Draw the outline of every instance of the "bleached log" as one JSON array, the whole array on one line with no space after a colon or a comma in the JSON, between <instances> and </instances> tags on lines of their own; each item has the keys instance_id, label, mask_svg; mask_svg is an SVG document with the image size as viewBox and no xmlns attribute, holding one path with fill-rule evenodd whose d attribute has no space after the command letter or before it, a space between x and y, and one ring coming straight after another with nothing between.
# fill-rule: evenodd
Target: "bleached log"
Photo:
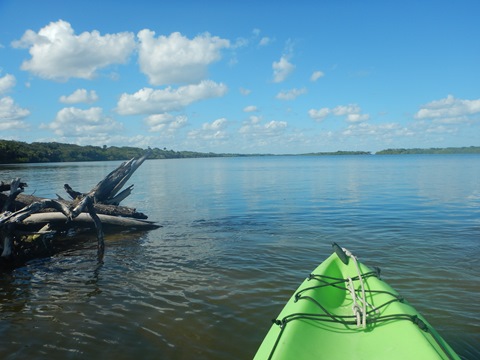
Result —
<instances>
[{"instance_id":1,"label":"bleached log","mask_svg":"<svg viewBox=\"0 0 480 360\"><path fill-rule=\"evenodd\" d=\"M1 208L1 212L7 211L10 210L13 204L15 199L20 193L24 191L24 187L25 183L20 183L20 178L16 178L11 181L9 189L9 194L2 207ZM2 181L2 185L6 185L3 183Z\"/></svg>"},{"instance_id":2,"label":"bleached log","mask_svg":"<svg viewBox=\"0 0 480 360\"><path fill-rule=\"evenodd\" d=\"M4 245L2 257L7 257L11 255L12 249L12 235L13 231L12 227L21 222L32 214L37 212L45 208L52 208L61 212L66 218L68 222L79 216L86 207L93 221L97 231L98 255L99 261L102 261L104 253L104 236L101 222L94 210L92 199L90 196L87 196L79 202L75 208L71 209L61 202L54 200L46 199L33 203L22 209L13 213L7 212L2 213L0 217L0 228L3 224L6 229L4 239L9 240L9 243Z\"/></svg>"},{"instance_id":3,"label":"bleached log","mask_svg":"<svg viewBox=\"0 0 480 360\"><path fill-rule=\"evenodd\" d=\"M64 188L68 195L74 200L79 197L85 196L87 194L83 194L79 192L72 189L69 184L64 184Z\"/></svg>"},{"instance_id":4,"label":"bleached log","mask_svg":"<svg viewBox=\"0 0 480 360\"><path fill-rule=\"evenodd\" d=\"M105 204L110 205L117 205L117 207L120 203L122 201L131 194L133 187L133 185L130 185L130 186L112 198L105 201L104 202Z\"/></svg>"},{"instance_id":5,"label":"bleached log","mask_svg":"<svg viewBox=\"0 0 480 360\"><path fill-rule=\"evenodd\" d=\"M104 236L102 223L109 226L138 229L152 229L160 227L158 224L140 219L147 219L146 215L128 207L118 206L119 203L131 194L133 188L133 184L122 191L122 188L135 171L145 160L149 156L149 151L137 160L133 159L123 163L116 169L110 173L91 190L87 193L81 193L72 189L67 183L64 187L68 194L72 197L73 201L66 201L57 195L59 199L53 200L40 198L30 195L21 194L26 184L20 182L20 179L14 179L7 188L5 183L0 183L0 239L4 239L3 251L0 257L3 262L13 254L13 241L23 241L26 233L28 238L33 239L49 234L55 234L57 230L71 227L88 228L93 225L97 231L98 259L102 261L104 254ZM6 190L11 190L9 195L4 194ZM15 255L15 258L26 257L22 255ZM19 249L15 249L15 253L23 248L21 244Z\"/></svg>"},{"instance_id":6,"label":"bleached log","mask_svg":"<svg viewBox=\"0 0 480 360\"><path fill-rule=\"evenodd\" d=\"M37 213L31 214L22 221L23 226L40 226L49 223L56 227L67 226L70 224L76 224L80 226L94 225L92 218L86 213L82 213L68 222L64 215L59 212L48 212L46 213ZM161 227L154 222L136 219L101 214L97 215L104 226L110 226L127 228L146 229L153 229Z\"/></svg>"},{"instance_id":7,"label":"bleached log","mask_svg":"<svg viewBox=\"0 0 480 360\"><path fill-rule=\"evenodd\" d=\"M102 202L107 201L115 196L122 188L128 180L143 162L146 160L150 153L148 150L143 156L136 160L134 158L129 161L124 163L115 170L113 171L92 190L94 197L95 202Z\"/></svg>"},{"instance_id":8,"label":"bleached log","mask_svg":"<svg viewBox=\"0 0 480 360\"><path fill-rule=\"evenodd\" d=\"M149 217L142 212L137 212L135 208L120 206L100 204L94 204L95 211L99 214L105 214L115 216L130 217L138 219L146 219ZM20 194L15 198L13 210L17 210L29 205L35 202L41 201L46 199L37 197L30 195ZM0 193L0 204L2 204L7 200L7 195ZM66 204L66 206L72 206L73 202L60 199L56 200L57 201ZM44 209L41 211L49 211L48 209Z\"/></svg>"},{"instance_id":9,"label":"bleached log","mask_svg":"<svg viewBox=\"0 0 480 360\"><path fill-rule=\"evenodd\" d=\"M9 191L11 188L11 181L10 183L6 183L2 181L0 181L0 192ZM23 188L28 186L27 183L21 182L20 181L19 186L22 190Z\"/></svg>"},{"instance_id":10,"label":"bleached log","mask_svg":"<svg viewBox=\"0 0 480 360\"><path fill-rule=\"evenodd\" d=\"M119 203L131 193L132 185L128 188L118 195L117 194L122 188L128 180L138 168L146 159L150 153L148 150L143 156L138 159L132 158L131 160L124 162L118 167L110 173L86 194L77 191L71 188L70 184L65 184L64 187L66 191L73 200L81 196L92 195L95 204L106 204L119 205Z\"/></svg>"}]
</instances>

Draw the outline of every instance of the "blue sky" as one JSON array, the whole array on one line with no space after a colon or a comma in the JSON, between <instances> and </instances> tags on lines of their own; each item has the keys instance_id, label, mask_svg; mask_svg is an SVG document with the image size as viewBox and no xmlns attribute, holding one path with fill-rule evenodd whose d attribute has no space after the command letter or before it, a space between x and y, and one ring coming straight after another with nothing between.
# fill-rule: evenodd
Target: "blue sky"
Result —
<instances>
[{"instance_id":1,"label":"blue sky","mask_svg":"<svg viewBox=\"0 0 480 360\"><path fill-rule=\"evenodd\" d=\"M389 148L480 146L480 27L478 21L480 2L472 1L276 1L106 1L0 0L0 138L29 142L54 141L84 145L153 147L208 152L289 154L344 150L376 151Z\"/></svg>"}]
</instances>

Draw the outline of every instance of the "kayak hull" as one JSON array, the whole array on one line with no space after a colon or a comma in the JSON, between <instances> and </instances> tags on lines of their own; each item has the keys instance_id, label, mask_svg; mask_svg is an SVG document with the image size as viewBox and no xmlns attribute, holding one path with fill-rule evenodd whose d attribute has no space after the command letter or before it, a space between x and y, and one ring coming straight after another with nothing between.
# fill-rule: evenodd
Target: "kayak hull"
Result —
<instances>
[{"instance_id":1,"label":"kayak hull","mask_svg":"<svg viewBox=\"0 0 480 360\"><path fill-rule=\"evenodd\" d=\"M303 282L278 316L276 322L270 329L255 356L255 360L266 359L392 359L460 359L451 348L422 316L390 286L379 278L378 272L353 259L346 264L334 253L317 267L309 277ZM362 308L362 295L365 300L364 316L355 316L355 309Z\"/></svg>"}]
</instances>

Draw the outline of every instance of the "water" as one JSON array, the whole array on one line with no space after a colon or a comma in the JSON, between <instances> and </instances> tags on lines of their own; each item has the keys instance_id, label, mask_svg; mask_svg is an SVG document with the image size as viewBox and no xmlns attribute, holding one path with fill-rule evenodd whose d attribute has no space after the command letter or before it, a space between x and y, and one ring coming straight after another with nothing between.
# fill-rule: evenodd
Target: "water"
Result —
<instances>
[{"instance_id":1,"label":"water","mask_svg":"<svg viewBox=\"0 0 480 360\"><path fill-rule=\"evenodd\" d=\"M366 264L380 266L384 278L418 309L464 359L480 359L480 316L478 264L480 249L480 155L431 155L427 156L387 156L279 157L155 160L145 162L129 181L135 184L133 194L123 203L145 213L164 227L145 233L120 233L107 236L105 263L99 267L96 262L95 238L81 246L45 259L33 261L21 268L0 274L0 355L2 359L37 358L59 359L100 358L133 359L251 359L274 318L304 277L331 253L330 243L335 241L351 250ZM19 176L29 184L26 193L53 198L57 194L64 195L63 184L68 183L76 190L87 191L120 163L114 162L0 166L0 180Z\"/></svg>"}]
</instances>

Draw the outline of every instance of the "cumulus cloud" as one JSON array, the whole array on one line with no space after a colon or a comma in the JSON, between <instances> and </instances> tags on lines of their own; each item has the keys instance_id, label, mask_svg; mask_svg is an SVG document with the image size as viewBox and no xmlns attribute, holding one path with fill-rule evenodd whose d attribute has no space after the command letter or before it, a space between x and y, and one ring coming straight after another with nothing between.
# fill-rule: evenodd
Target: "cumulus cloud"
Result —
<instances>
[{"instance_id":1,"label":"cumulus cloud","mask_svg":"<svg viewBox=\"0 0 480 360\"><path fill-rule=\"evenodd\" d=\"M310 109L308 112L309 116L313 119L319 122L323 120L328 116L329 116L331 112L329 108L322 108L320 109Z\"/></svg>"},{"instance_id":2,"label":"cumulus cloud","mask_svg":"<svg viewBox=\"0 0 480 360\"><path fill-rule=\"evenodd\" d=\"M16 85L16 80L15 76L10 74L6 74L6 75L0 78L0 95L5 93L7 92Z\"/></svg>"},{"instance_id":3,"label":"cumulus cloud","mask_svg":"<svg viewBox=\"0 0 480 360\"><path fill-rule=\"evenodd\" d=\"M176 89L169 87L162 89L155 90L151 88L144 88L133 94L129 94L123 93L117 105L117 112L122 115L148 114L161 113L180 110L190 104L194 102L210 98L223 96L227 91L226 85L216 83L210 80L205 80L198 84L183 86Z\"/></svg>"},{"instance_id":4,"label":"cumulus cloud","mask_svg":"<svg viewBox=\"0 0 480 360\"><path fill-rule=\"evenodd\" d=\"M278 130L282 130L286 128L287 126L287 122L283 121L275 121L271 120L273 121L268 122L264 127L266 131L271 133L273 132L277 132Z\"/></svg>"},{"instance_id":5,"label":"cumulus cloud","mask_svg":"<svg viewBox=\"0 0 480 360\"><path fill-rule=\"evenodd\" d=\"M367 120L371 117L368 114L352 113L351 114L347 114L347 121L352 122L362 122Z\"/></svg>"},{"instance_id":6,"label":"cumulus cloud","mask_svg":"<svg viewBox=\"0 0 480 360\"><path fill-rule=\"evenodd\" d=\"M202 125L202 129L205 130L211 130L216 131L224 128L227 123L227 119L225 118L221 118L216 120L211 123L205 123Z\"/></svg>"},{"instance_id":7,"label":"cumulus cloud","mask_svg":"<svg viewBox=\"0 0 480 360\"><path fill-rule=\"evenodd\" d=\"M37 33L32 30L27 30L19 41L15 41L11 44L17 48L29 48L31 59L23 62L20 68L42 78L61 81L65 81L72 77L77 78L92 79L98 70L113 64L125 63L135 47L134 34L127 32L102 35L96 30L75 35L74 31L69 22L59 20L44 27Z\"/></svg>"},{"instance_id":8,"label":"cumulus cloud","mask_svg":"<svg viewBox=\"0 0 480 360\"><path fill-rule=\"evenodd\" d=\"M0 131L24 129L28 128L27 124L23 121L19 120L5 120L1 119L0 124Z\"/></svg>"},{"instance_id":9,"label":"cumulus cloud","mask_svg":"<svg viewBox=\"0 0 480 360\"><path fill-rule=\"evenodd\" d=\"M397 123L371 124L363 122L349 125L346 129L342 131L342 135L352 137L372 137L377 139L386 141L395 139L399 137L412 136L416 134L406 127L401 126Z\"/></svg>"},{"instance_id":10,"label":"cumulus cloud","mask_svg":"<svg viewBox=\"0 0 480 360\"><path fill-rule=\"evenodd\" d=\"M272 42L272 39L268 37L262 37L259 42L259 46L266 46Z\"/></svg>"},{"instance_id":11,"label":"cumulus cloud","mask_svg":"<svg viewBox=\"0 0 480 360\"><path fill-rule=\"evenodd\" d=\"M59 100L63 103L67 104L86 103L92 103L98 100L98 96L94 90L87 91L86 89L78 89L71 94L72 95L65 96L61 96Z\"/></svg>"},{"instance_id":12,"label":"cumulus cloud","mask_svg":"<svg viewBox=\"0 0 480 360\"><path fill-rule=\"evenodd\" d=\"M30 110L22 108L14 102L13 98L7 96L0 99L0 119L1 129L5 130L8 129L25 127L22 121L25 118L30 114Z\"/></svg>"},{"instance_id":13,"label":"cumulus cloud","mask_svg":"<svg viewBox=\"0 0 480 360\"><path fill-rule=\"evenodd\" d=\"M258 111L258 108L256 106L252 105L248 106L247 106L242 110L245 112L254 112Z\"/></svg>"},{"instance_id":14,"label":"cumulus cloud","mask_svg":"<svg viewBox=\"0 0 480 360\"><path fill-rule=\"evenodd\" d=\"M422 106L420 110L413 116L419 120L430 119L437 122L446 123L457 123L467 121L471 115L478 114L480 113L480 99L472 100L468 100L458 99L451 95L448 95L445 99L436 100Z\"/></svg>"},{"instance_id":15,"label":"cumulus cloud","mask_svg":"<svg viewBox=\"0 0 480 360\"><path fill-rule=\"evenodd\" d=\"M323 77L324 75L325 74L321 71L316 71L314 72L313 72L310 78L311 81L314 82L318 80L318 79Z\"/></svg>"},{"instance_id":16,"label":"cumulus cloud","mask_svg":"<svg viewBox=\"0 0 480 360\"><path fill-rule=\"evenodd\" d=\"M272 69L273 67L273 80L275 83L279 83L285 81L286 78L294 71L295 67L295 66L288 61L287 56L283 55L278 62L273 62Z\"/></svg>"},{"instance_id":17,"label":"cumulus cloud","mask_svg":"<svg viewBox=\"0 0 480 360\"><path fill-rule=\"evenodd\" d=\"M261 46L266 46L269 44L273 41L272 39L266 36L262 36L258 42L258 46L263 47ZM258 39L260 37L261 31L260 29L255 29L252 31L252 35L254 39Z\"/></svg>"},{"instance_id":18,"label":"cumulus cloud","mask_svg":"<svg viewBox=\"0 0 480 360\"><path fill-rule=\"evenodd\" d=\"M361 109L358 105L354 104L350 104L348 105L342 105L332 108L310 109L308 112L309 116L316 121L319 122L323 120L330 115L337 116L344 116L347 121L352 123L365 121L369 119L369 114L361 114Z\"/></svg>"},{"instance_id":19,"label":"cumulus cloud","mask_svg":"<svg viewBox=\"0 0 480 360\"><path fill-rule=\"evenodd\" d=\"M256 137L267 136L265 137L277 136L283 133L287 126L287 122L283 121L275 121L273 120L265 124L262 123L262 119L257 116L251 116L247 122L246 120L240 129L239 128L239 133L245 136Z\"/></svg>"},{"instance_id":20,"label":"cumulus cloud","mask_svg":"<svg viewBox=\"0 0 480 360\"><path fill-rule=\"evenodd\" d=\"M234 44L231 47L235 49L236 49L248 46L249 44L249 40L245 38L240 37L236 39Z\"/></svg>"},{"instance_id":21,"label":"cumulus cloud","mask_svg":"<svg viewBox=\"0 0 480 360\"><path fill-rule=\"evenodd\" d=\"M251 124L258 124L262 121L262 117L261 116L251 115L249 118L248 122L246 124L250 125Z\"/></svg>"},{"instance_id":22,"label":"cumulus cloud","mask_svg":"<svg viewBox=\"0 0 480 360\"><path fill-rule=\"evenodd\" d=\"M98 107L94 107L84 110L73 107L68 107L60 110L57 114L53 122L42 127L55 131L53 132L59 136L74 137L79 136L84 137L88 135L93 136L104 136L120 130L123 128L121 124L117 122L112 118L103 114L102 108Z\"/></svg>"},{"instance_id":23,"label":"cumulus cloud","mask_svg":"<svg viewBox=\"0 0 480 360\"><path fill-rule=\"evenodd\" d=\"M297 98L299 96L308 92L306 88L303 88L299 89L295 88L287 91L282 91L276 95L276 98L280 100L293 100Z\"/></svg>"},{"instance_id":24,"label":"cumulus cloud","mask_svg":"<svg viewBox=\"0 0 480 360\"><path fill-rule=\"evenodd\" d=\"M247 96L251 93L251 90L250 89L246 89L242 87L239 90L242 95Z\"/></svg>"},{"instance_id":25,"label":"cumulus cloud","mask_svg":"<svg viewBox=\"0 0 480 360\"><path fill-rule=\"evenodd\" d=\"M205 78L207 74L207 69L210 64L221 59L221 50L230 46L230 41L217 37L213 37L208 33L197 36L191 40L177 32L173 33L169 36L160 36L155 39L155 32L145 29L138 33L139 45L139 63L141 71L148 76L149 82L153 85L158 85L184 83L195 83Z\"/></svg>"},{"instance_id":26,"label":"cumulus cloud","mask_svg":"<svg viewBox=\"0 0 480 360\"><path fill-rule=\"evenodd\" d=\"M188 121L187 117L183 115L176 116L166 113L156 114L151 115L146 118L145 122L149 127L149 132L167 132L172 133L186 125Z\"/></svg>"},{"instance_id":27,"label":"cumulus cloud","mask_svg":"<svg viewBox=\"0 0 480 360\"><path fill-rule=\"evenodd\" d=\"M213 140L223 140L229 137L225 129L229 121L225 118L220 118L210 123L206 123L202 124L202 128L200 129L193 130L188 133L188 137L192 139Z\"/></svg>"}]
</instances>

